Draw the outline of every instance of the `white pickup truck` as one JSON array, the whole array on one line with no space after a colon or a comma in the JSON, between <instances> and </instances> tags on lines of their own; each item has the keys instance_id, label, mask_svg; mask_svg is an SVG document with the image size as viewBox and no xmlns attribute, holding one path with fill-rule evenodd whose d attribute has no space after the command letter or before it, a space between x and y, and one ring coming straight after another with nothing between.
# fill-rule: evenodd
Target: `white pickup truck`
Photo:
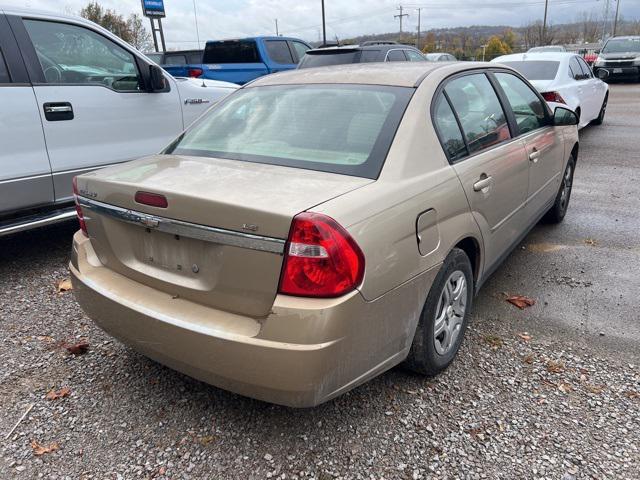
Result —
<instances>
[{"instance_id":1,"label":"white pickup truck","mask_svg":"<svg viewBox=\"0 0 640 480\"><path fill-rule=\"evenodd\" d=\"M209 107L236 89L237 85L219 81L174 78L132 47L98 25L81 18L17 9L0 7L0 236L72 218L76 214L72 202L72 178L76 175L101 167L158 152L182 132L189 124Z\"/></svg>"}]
</instances>

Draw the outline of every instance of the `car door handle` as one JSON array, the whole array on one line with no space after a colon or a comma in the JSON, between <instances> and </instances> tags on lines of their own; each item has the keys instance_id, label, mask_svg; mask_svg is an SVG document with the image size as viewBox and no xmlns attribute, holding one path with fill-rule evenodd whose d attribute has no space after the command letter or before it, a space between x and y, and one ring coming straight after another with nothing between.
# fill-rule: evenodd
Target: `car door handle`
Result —
<instances>
[{"instance_id":1,"label":"car door handle","mask_svg":"<svg viewBox=\"0 0 640 480\"><path fill-rule=\"evenodd\" d=\"M540 152L536 150L533 150L529 155L529 160L533 162L533 163L537 163L538 160L540 156Z\"/></svg>"},{"instance_id":2,"label":"car door handle","mask_svg":"<svg viewBox=\"0 0 640 480\"><path fill-rule=\"evenodd\" d=\"M477 192L482 191L487 188L491 186L492 182L492 178L491 176L487 176L483 174L480 179L473 184L473 189Z\"/></svg>"},{"instance_id":3,"label":"car door handle","mask_svg":"<svg viewBox=\"0 0 640 480\"><path fill-rule=\"evenodd\" d=\"M73 109L71 103L67 102L50 102L43 104L43 108L46 120L51 121L58 121L71 120L74 118L74 114Z\"/></svg>"}]
</instances>

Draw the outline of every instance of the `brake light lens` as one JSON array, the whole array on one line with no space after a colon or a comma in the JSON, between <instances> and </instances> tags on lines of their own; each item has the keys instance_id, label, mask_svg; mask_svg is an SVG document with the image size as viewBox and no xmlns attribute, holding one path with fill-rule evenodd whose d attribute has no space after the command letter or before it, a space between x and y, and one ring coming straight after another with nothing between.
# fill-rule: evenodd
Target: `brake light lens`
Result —
<instances>
[{"instance_id":1,"label":"brake light lens","mask_svg":"<svg viewBox=\"0 0 640 480\"><path fill-rule=\"evenodd\" d=\"M188 71L188 77L192 77L195 78L200 77L203 73L203 69L199 68L189 68Z\"/></svg>"},{"instance_id":2,"label":"brake light lens","mask_svg":"<svg viewBox=\"0 0 640 480\"><path fill-rule=\"evenodd\" d=\"M355 289L363 281L365 262L363 253L349 233L333 219L323 214L304 212L294 217L285 250L285 255L278 293L296 296L329 298L341 296Z\"/></svg>"},{"instance_id":3,"label":"brake light lens","mask_svg":"<svg viewBox=\"0 0 640 480\"><path fill-rule=\"evenodd\" d=\"M149 192L141 191L137 191L134 198L135 202L142 204L159 208L168 208L168 203L167 198L163 195Z\"/></svg>"},{"instance_id":4,"label":"brake light lens","mask_svg":"<svg viewBox=\"0 0 640 480\"><path fill-rule=\"evenodd\" d=\"M77 177L73 177L72 181L74 198L75 202L75 206L80 228L83 234L87 237L89 237L84 218L83 213L78 200L79 192L77 185Z\"/></svg>"},{"instance_id":5,"label":"brake light lens","mask_svg":"<svg viewBox=\"0 0 640 480\"><path fill-rule=\"evenodd\" d=\"M566 104L566 102L563 98L558 92L552 91L550 92L543 92L542 95L544 99L548 102L552 102Z\"/></svg>"}]
</instances>

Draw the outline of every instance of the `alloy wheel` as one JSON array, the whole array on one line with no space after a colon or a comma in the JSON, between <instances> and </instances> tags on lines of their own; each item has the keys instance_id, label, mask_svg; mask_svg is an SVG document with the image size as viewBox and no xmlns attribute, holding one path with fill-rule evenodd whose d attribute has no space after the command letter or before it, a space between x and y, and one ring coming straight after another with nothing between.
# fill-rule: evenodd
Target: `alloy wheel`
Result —
<instances>
[{"instance_id":1,"label":"alloy wheel","mask_svg":"<svg viewBox=\"0 0 640 480\"><path fill-rule=\"evenodd\" d=\"M436 311L436 318L434 324L434 342L436 352L440 355L447 355L456 344L462 328L467 305L467 282L464 274L461 270L457 270L450 274L450 275L445 283L440 295Z\"/></svg>"}]
</instances>

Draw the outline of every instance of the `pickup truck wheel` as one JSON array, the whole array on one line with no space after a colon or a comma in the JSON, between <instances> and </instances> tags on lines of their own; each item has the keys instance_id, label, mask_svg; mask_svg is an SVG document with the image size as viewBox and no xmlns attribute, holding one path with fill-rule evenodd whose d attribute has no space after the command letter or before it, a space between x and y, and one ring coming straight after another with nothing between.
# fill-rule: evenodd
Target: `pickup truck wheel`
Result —
<instances>
[{"instance_id":1,"label":"pickup truck wheel","mask_svg":"<svg viewBox=\"0 0 640 480\"><path fill-rule=\"evenodd\" d=\"M604 99L600 112L598 117L592 121L593 126L594 125L601 125L603 122L605 116L608 100L608 94L607 94Z\"/></svg>"},{"instance_id":2,"label":"pickup truck wheel","mask_svg":"<svg viewBox=\"0 0 640 480\"><path fill-rule=\"evenodd\" d=\"M568 208L572 189L573 178L575 167L575 161L572 155L568 160L560 187L553 205L543 219L549 223L561 223L565 216Z\"/></svg>"},{"instance_id":3,"label":"pickup truck wheel","mask_svg":"<svg viewBox=\"0 0 640 480\"><path fill-rule=\"evenodd\" d=\"M474 283L471 264L466 254L460 249L454 248L446 258L431 287L418 323L411 348L405 364L410 369L416 372L430 376L434 376L444 370L454 359L460 347L469 319L473 298Z\"/></svg>"}]
</instances>

